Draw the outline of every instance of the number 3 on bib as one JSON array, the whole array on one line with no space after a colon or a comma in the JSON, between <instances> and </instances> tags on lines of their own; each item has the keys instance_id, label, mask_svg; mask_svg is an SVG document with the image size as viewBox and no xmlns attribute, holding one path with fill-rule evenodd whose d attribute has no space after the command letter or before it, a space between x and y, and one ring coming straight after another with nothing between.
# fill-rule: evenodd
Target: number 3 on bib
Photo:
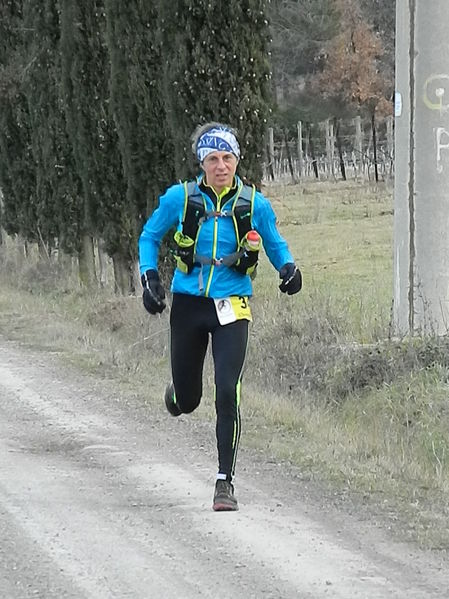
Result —
<instances>
[{"instance_id":1,"label":"number 3 on bib","mask_svg":"<svg viewBox=\"0 0 449 599\"><path fill-rule=\"evenodd\" d=\"M214 299L218 320L223 325L240 320L245 319L252 322L252 317L248 297L244 296L230 296L230 297L219 299Z\"/></svg>"}]
</instances>

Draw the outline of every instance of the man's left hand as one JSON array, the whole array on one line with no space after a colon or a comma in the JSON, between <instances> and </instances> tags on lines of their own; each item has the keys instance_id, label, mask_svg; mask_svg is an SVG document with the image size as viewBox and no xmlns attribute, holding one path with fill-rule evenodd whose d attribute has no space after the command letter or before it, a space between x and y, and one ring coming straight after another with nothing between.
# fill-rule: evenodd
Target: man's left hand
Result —
<instances>
[{"instance_id":1,"label":"man's left hand","mask_svg":"<svg viewBox=\"0 0 449 599\"><path fill-rule=\"evenodd\" d=\"M280 291L289 295L292 295L297 293L301 290L302 286L302 276L301 272L297 266L293 263L288 263L280 268L279 275L282 280L279 286Z\"/></svg>"}]
</instances>

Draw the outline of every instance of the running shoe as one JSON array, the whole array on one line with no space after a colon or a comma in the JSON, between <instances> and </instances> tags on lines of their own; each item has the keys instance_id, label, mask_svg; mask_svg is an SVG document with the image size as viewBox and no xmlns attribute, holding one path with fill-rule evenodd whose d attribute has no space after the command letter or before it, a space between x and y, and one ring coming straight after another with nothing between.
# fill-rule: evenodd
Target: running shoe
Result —
<instances>
[{"instance_id":1,"label":"running shoe","mask_svg":"<svg viewBox=\"0 0 449 599\"><path fill-rule=\"evenodd\" d=\"M233 485L229 482L225 480L217 480L216 483L213 504L213 511L238 511L238 505L237 500L234 495L234 489Z\"/></svg>"},{"instance_id":2,"label":"running shoe","mask_svg":"<svg viewBox=\"0 0 449 599\"><path fill-rule=\"evenodd\" d=\"M182 413L176 402L176 397L174 389L173 382L166 386L165 397L165 404L168 411L174 417L178 416Z\"/></svg>"}]
</instances>

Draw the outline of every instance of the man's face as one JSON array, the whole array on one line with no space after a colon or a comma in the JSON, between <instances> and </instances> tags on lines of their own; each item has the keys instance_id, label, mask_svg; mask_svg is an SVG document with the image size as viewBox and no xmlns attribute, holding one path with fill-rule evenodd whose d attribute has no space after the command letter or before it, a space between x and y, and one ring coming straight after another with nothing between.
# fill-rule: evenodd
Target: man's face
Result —
<instances>
[{"instance_id":1,"label":"man's face","mask_svg":"<svg viewBox=\"0 0 449 599\"><path fill-rule=\"evenodd\" d=\"M214 188L216 192L220 193L225 187L231 187L238 163L236 156L232 153L224 151L214 151L206 156L202 163L202 167L205 174L206 183Z\"/></svg>"}]
</instances>

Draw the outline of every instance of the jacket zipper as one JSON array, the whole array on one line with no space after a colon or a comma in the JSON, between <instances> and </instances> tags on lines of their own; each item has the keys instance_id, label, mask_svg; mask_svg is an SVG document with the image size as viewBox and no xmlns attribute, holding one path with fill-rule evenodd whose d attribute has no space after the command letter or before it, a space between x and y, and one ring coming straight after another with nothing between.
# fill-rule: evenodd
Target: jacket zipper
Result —
<instances>
[{"instance_id":1,"label":"jacket zipper","mask_svg":"<svg viewBox=\"0 0 449 599\"><path fill-rule=\"evenodd\" d=\"M217 244L218 222L218 216L214 216L214 232L212 254L212 259L215 260L216 258ZM210 269L207 283L205 293L205 297L209 297L209 293L212 280L213 273L215 268L215 264L212 264ZM221 200L217 195L217 202L216 211L219 212L221 211Z\"/></svg>"}]
</instances>

